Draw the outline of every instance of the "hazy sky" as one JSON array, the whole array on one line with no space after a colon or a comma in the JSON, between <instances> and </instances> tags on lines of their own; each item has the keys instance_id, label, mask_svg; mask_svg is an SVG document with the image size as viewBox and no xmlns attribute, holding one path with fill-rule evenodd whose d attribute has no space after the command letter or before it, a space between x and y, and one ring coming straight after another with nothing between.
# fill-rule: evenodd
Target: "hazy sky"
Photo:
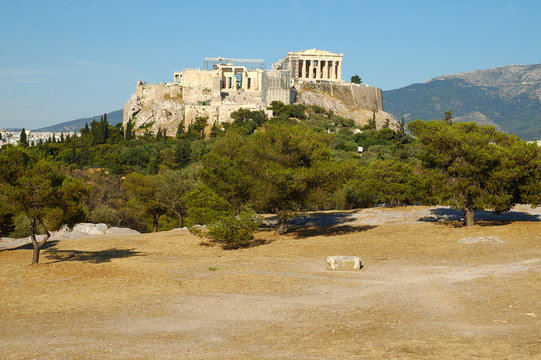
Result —
<instances>
[{"instance_id":1,"label":"hazy sky","mask_svg":"<svg viewBox=\"0 0 541 360\"><path fill-rule=\"evenodd\" d=\"M354 74L359 74L365 83L388 90L424 81L435 76L513 64L532 64L541 62L541 1L506 1L488 0L446 1L384 0L362 1L319 0L303 1L261 1L130 0L86 1L50 0L46 1L0 0L0 128L11 127L36 128L120 109L134 91L137 80L155 83L172 81L173 70L202 67L204 57L264 58L267 67L291 51L315 48L344 53L343 79L347 80Z\"/></svg>"}]
</instances>

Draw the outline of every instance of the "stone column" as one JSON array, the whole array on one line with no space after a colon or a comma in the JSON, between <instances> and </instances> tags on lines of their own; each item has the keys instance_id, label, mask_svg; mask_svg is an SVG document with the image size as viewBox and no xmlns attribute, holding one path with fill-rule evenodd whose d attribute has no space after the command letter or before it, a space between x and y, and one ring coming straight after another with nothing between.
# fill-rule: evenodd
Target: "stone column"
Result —
<instances>
[{"instance_id":1,"label":"stone column","mask_svg":"<svg viewBox=\"0 0 541 360\"><path fill-rule=\"evenodd\" d=\"M317 65L315 67L316 71L315 72L315 78L318 79L320 78L321 71L320 70L321 64L319 58L317 61Z\"/></svg>"},{"instance_id":2,"label":"stone column","mask_svg":"<svg viewBox=\"0 0 541 360\"><path fill-rule=\"evenodd\" d=\"M301 72L300 77L301 79L304 78L305 74L305 69L306 63L305 59L301 59L298 61L302 64L300 64Z\"/></svg>"},{"instance_id":3,"label":"stone column","mask_svg":"<svg viewBox=\"0 0 541 360\"><path fill-rule=\"evenodd\" d=\"M342 61L339 61L338 64L338 74L337 79L340 80L341 80L342 74Z\"/></svg>"},{"instance_id":4,"label":"stone column","mask_svg":"<svg viewBox=\"0 0 541 360\"><path fill-rule=\"evenodd\" d=\"M247 73L245 72L243 72L241 76L242 76L241 79L241 88L245 90L247 90Z\"/></svg>"},{"instance_id":5,"label":"stone column","mask_svg":"<svg viewBox=\"0 0 541 360\"><path fill-rule=\"evenodd\" d=\"M314 64L314 60L312 58L310 61L310 67L309 78L312 79L313 79L314 73L314 68L315 68Z\"/></svg>"}]
</instances>

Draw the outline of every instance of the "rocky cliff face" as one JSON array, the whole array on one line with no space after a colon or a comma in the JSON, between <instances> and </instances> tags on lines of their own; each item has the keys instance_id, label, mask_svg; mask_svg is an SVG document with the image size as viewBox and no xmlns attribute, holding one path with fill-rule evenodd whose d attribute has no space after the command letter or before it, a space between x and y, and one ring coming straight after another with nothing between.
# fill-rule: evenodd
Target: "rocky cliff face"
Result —
<instances>
[{"instance_id":1,"label":"rocky cliff face","mask_svg":"<svg viewBox=\"0 0 541 360\"><path fill-rule=\"evenodd\" d=\"M332 111L336 114L345 118L353 119L355 123L361 126L367 125L375 114L377 128L379 129L387 125L391 128L397 130L400 125L392 115L384 111L381 105L381 94L380 90L376 88L366 87L366 91L352 91L351 84L331 87L317 84L303 86L298 89L296 103L308 105L316 105Z\"/></svg>"},{"instance_id":2,"label":"rocky cliff face","mask_svg":"<svg viewBox=\"0 0 541 360\"><path fill-rule=\"evenodd\" d=\"M384 107L397 118L404 116L407 122L417 119L429 120L443 118L445 111L452 110L457 121L472 121L477 123L494 125L498 128L509 133L513 133L526 140L533 140L541 138L541 64L534 65L515 65L442 76L427 81L421 84L415 84L399 89L384 92Z\"/></svg>"},{"instance_id":3,"label":"rocky cliff face","mask_svg":"<svg viewBox=\"0 0 541 360\"><path fill-rule=\"evenodd\" d=\"M222 99L199 98L207 93L201 90L182 87L178 84L146 84L139 82L134 93L126 103L123 110L123 123L125 128L129 120L133 122L135 132L139 134L146 132L157 133L158 129L165 130L168 136L174 136L181 122L185 122L185 126L198 116L207 116L210 124L217 120L229 119L230 113L241 108L253 110L261 110L256 101L246 94L230 94ZM376 125L379 129L386 125L396 130L399 126L398 122L389 114L383 111L380 89L366 86L349 84L331 85L313 83L301 85L297 91L296 103L311 105L316 105L331 111L340 116L352 119L360 126L366 125L375 114Z\"/></svg>"},{"instance_id":4,"label":"rocky cliff face","mask_svg":"<svg viewBox=\"0 0 541 360\"><path fill-rule=\"evenodd\" d=\"M165 130L168 136L174 136L180 123L184 120L184 106L179 102L162 98L160 99L148 99L148 101L144 101L135 94L133 94L125 105L123 110L124 116L123 122L125 127L130 118L133 122L136 133L140 133L146 131L156 134L158 129Z\"/></svg>"}]
</instances>

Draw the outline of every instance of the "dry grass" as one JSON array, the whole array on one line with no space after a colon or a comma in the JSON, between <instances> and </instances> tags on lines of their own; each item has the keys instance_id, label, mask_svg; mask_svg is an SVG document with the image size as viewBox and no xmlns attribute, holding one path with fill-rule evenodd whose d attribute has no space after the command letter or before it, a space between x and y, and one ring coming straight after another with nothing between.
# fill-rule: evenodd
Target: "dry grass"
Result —
<instances>
[{"instance_id":1,"label":"dry grass","mask_svg":"<svg viewBox=\"0 0 541 360\"><path fill-rule=\"evenodd\" d=\"M133 236L111 236L58 242L42 252L42 265L30 267L31 249L0 250L0 359L101 359L105 358L160 359L253 359L257 358L280 359L466 359L475 358L532 359L541 357L541 222L484 223L470 228L458 227L456 223L403 223L367 225L358 220L332 226L301 228L280 237L269 230L260 232L258 238L268 243L262 246L232 251L198 245L200 240L183 231ZM334 272L323 270L327 255L359 255L365 267L359 272ZM473 236L497 236L508 243L457 244L458 239Z\"/></svg>"}]
</instances>

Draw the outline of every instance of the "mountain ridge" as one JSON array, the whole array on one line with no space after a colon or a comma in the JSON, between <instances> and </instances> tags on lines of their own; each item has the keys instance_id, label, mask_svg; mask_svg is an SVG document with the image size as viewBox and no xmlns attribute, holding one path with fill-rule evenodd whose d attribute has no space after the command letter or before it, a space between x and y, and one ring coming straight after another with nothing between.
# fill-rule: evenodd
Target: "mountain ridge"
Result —
<instances>
[{"instance_id":1,"label":"mountain ridge","mask_svg":"<svg viewBox=\"0 0 541 360\"><path fill-rule=\"evenodd\" d=\"M383 92L384 109L398 119L403 116L406 122L418 119L426 120L441 119L447 110L452 110L456 121L472 121L483 124L492 124L503 131L514 134L526 140L535 140L541 138L541 63L529 65L512 65L455 74L444 75L429 79L422 83L412 84L402 88Z\"/></svg>"}]
</instances>

